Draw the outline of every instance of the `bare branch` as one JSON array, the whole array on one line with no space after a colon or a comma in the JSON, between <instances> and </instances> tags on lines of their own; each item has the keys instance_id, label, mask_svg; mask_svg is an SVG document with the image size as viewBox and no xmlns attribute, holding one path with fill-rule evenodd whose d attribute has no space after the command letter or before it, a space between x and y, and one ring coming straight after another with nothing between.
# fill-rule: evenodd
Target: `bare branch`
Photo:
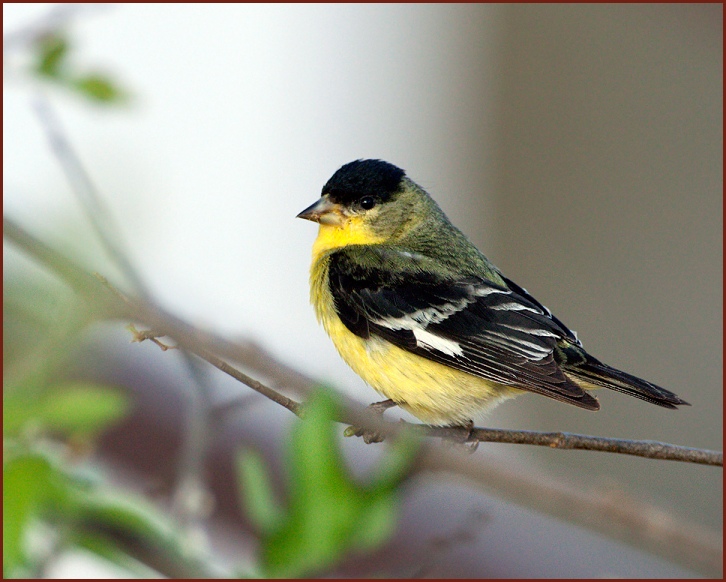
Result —
<instances>
[{"instance_id":1,"label":"bare branch","mask_svg":"<svg viewBox=\"0 0 726 582\"><path fill-rule=\"evenodd\" d=\"M254 357L265 353L256 346L246 348L197 329L176 317L145 301L129 298L117 290L102 276L93 277L76 264L34 238L9 219L4 218L4 235L49 267L85 295L100 299L101 308L109 316L122 317L142 321L154 331L136 332L135 341L166 336L174 337L182 346L224 372L297 415L301 412L298 403L231 366L211 352L218 350L241 359L254 367ZM418 430L429 436L473 442L480 441L549 446L553 448L594 450L719 466L723 465L723 453L650 441L637 441L561 433L541 433L530 431L476 428L469 431L464 427L438 427L416 426ZM298 388L307 392L317 383L299 373L292 373L270 355L265 354L260 368L269 373L274 369L283 370L276 380L293 379ZM366 411L358 411L340 421L358 423L362 420L372 429L382 429L384 435L391 435L391 424ZM359 406L348 399L347 406L349 415Z\"/></svg>"},{"instance_id":2,"label":"bare branch","mask_svg":"<svg viewBox=\"0 0 726 582\"><path fill-rule=\"evenodd\" d=\"M424 435L445 438L455 438L460 441L473 442L491 442L545 446L558 449L573 449L599 451L631 455L654 459L679 461L716 466L723 466L723 452L688 447L647 440L640 441L583 435L564 432L552 432L548 433L532 431L488 428L475 428L470 431L465 427L424 427L417 427Z\"/></svg>"},{"instance_id":3,"label":"bare branch","mask_svg":"<svg viewBox=\"0 0 726 582\"><path fill-rule=\"evenodd\" d=\"M85 16L93 12L112 8L111 4L92 3L88 4L76 3L63 3L51 7L37 18L22 26L3 35L3 51L19 48L23 48L28 44L34 42L42 36L67 25L79 17Z\"/></svg>"},{"instance_id":4,"label":"bare branch","mask_svg":"<svg viewBox=\"0 0 726 582\"><path fill-rule=\"evenodd\" d=\"M301 404L279 393L231 366L219 358L202 348L192 346L186 348L191 352L195 354L209 363L213 366L251 388L276 403L282 406L297 416L300 416ZM139 332L134 329L134 341L140 342L147 339L154 340L159 337L155 332L151 331ZM119 292L112 288L109 283L105 281L106 285L117 293Z\"/></svg>"},{"instance_id":5,"label":"bare branch","mask_svg":"<svg viewBox=\"0 0 726 582\"><path fill-rule=\"evenodd\" d=\"M445 450L440 447L427 447L419 467L420 471L445 472L464 477L483 490L498 497L587 528L660 556L665 559L699 571L710 577L722 577L722 537L695 524L689 523L662 510L620 492L584 491L546 476L510 469L484 455L478 455L474 463L472 457L455 449Z\"/></svg>"},{"instance_id":6,"label":"bare branch","mask_svg":"<svg viewBox=\"0 0 726 582\"><path fill-rule=\"evenodd\" d=\"M516 503L578 524L652 552L674 562L693 568L710 576L720 576L722 551L720 536L696 525L687 523L660 510L622 496L615 498L598 493L586 493L547 478L510 470L484 456L464 455L457 450L424 444L417 471L445 472L464 477L486 490ZM4 218L4 236L52 270L93 303L99 302L97 311L109 317L122 318L142 322L153 330L154 337L170 336L181 346L296 414L300 413L300 404L232 367L212 353L218 347L234 352L234 344L197 329L175 316L145 301L123 295L29 234L9 219ZM342 396L345 404L340 420L376 431L391 438L409 426L402 424L389 422ZM529 444L568 443L569 435L542 435L543 441ZM503 442L517 442L516 438L538 441L522 431L511 431L513 436L499 439ZM423 427L415 429L431 431L439 437L457 429ZM477 438L496 434L483 429L473 429ZM301 387L311 385L301 373L296 376ZM268 354L263 366L268 369L273 359Z\"/></svg>"},{"instance_id":7,"label":"bare branch","mask_svg":"<svg viewBox=\"0 0 726 582\"><path fill-rule=\"evenodd\" d=\"M99 239L109 255L138 293L148 299L150 295L146 286L141 277L129 259L119 230L97 189L62 129L60 122L49 101L40 95L37 95L33 104L51 148L59 163Z\"/></svg>"},{"instance_id":8,"label":"bare branch","mask_svg":"<svg viewBox=\"0 0 726 582\"><path fill-rule=\"evenodd\" d=\"M181 548L170 539L149 539L141 537L136 533L125 529L109 522L102 516L89 515L73 525L82 533L106 540L112 543L134 559L171 579L207 579L229 577L229 573L219 569L216 563L192 555Z\"/></svg>"}]
</instances>

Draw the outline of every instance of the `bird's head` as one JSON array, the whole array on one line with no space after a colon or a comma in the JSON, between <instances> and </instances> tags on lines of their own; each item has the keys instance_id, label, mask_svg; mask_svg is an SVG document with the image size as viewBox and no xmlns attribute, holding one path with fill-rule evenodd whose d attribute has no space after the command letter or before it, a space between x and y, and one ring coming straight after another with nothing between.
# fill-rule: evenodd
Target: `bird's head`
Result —
<instances>
[{"instance_id":1,"label":"bird's head","mask_svg":"<svg viewBox=\"0 0 726 582\"><path fill-rule=\"evenodd\" d=\"M357 160L340 167L323 187L320 199L296 216L320 223L320 235L328 240L327 245L332 248L356 244L374 244L394 240L419 213L419 208L426 203L427 195L406 176L403 170L387 162L379 160Z\"/></svg>"}]
</instances>

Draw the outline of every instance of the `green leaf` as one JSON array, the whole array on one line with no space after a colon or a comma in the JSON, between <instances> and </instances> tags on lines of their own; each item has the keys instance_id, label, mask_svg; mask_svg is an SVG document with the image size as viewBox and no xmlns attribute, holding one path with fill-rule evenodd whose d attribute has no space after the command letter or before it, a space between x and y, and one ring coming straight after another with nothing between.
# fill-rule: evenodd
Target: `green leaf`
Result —
<instances>
[{"instance_id":1,"label":"green leaf","mask_svg":"<svg viewBox=\"0 0 726 582\"><path fill-rule=\"evenodd\" d=\"M76 526L75 534L77 542L87 549L91 550L124 567L133 569L132 558L124 559L122 554L127 552L127 545L153 552L155 559L168 565L172 572L176 566L180 575L196 578L220 577L227 574L213 562L199 545L190 546L187 539L178 533L178 526L145 500L110 493L106 490L88 490L80 486L74 492L66 509L66 518L70 517L70 526ZM103 543L103 532L113 532L111 538L117 540L116 549Z\"/></svg>"},{"instance_id":2,"label":"green leaf","mask_svg":"<svg viewBox=\"0 0 726 582\"><path fill-rule=\"evenodd\" d=\"M22 392L13 391L3 398L3 431L4 437L11 437L18 434L23 428L27 427L33 418L37 418L39 414L40 408L39 402L37 398L27 398Z\"/></svg>"},{"instance_id":3,"label":"green leaf","mask_svg":"<svg viewBox=\"0 0 726 582\"><path fill-rule=\"evenodd\" d=\"M80 434L85 436L94 434L108 427L122 418L127 414L129 407L129 400L127 396L117 389L102 385L89 383L77 383L73 384L58 385L47 392L42 398L38 413L40 421L50 429L68 433Z\"/></svg>"},{"instance_id":4,"label":"green leaf","mask_svg":"<svg viewBox=\"0 0 726 582\"><path fill-rule=\"evenodd\" d=\"M372 485L364 486L355 482L347 473L344 460L338 445L335 419L337 405L330 391L320 390L313 395L305 407L304 420L297 422L293 429L289 449L289 501L287 511L279 521L279 526L263 538L261 563L264 573L271 577L297 577L313 575L331 567L349 551L372 549L387 539L395 528L397 504L396 489L409 466L414 448L410 441L402 440L394 449L392 468L384 470ZM386 464L389 460L384 457L381 462Z\"/></svg>"},{"instance_id":5,"label":"green leaf","mask_svg":"<svg viewBox=\"0 0 726 582\"><path fill-rule=\"evenodd\" d=\"M158 573L150 567L130 556L120 548L116 543L105 538L100 535L84 534L74 536L75 545L99 557L124 570L124 573L118 573L126 578L135 577L147 579L158 577Z\"/></svg>"},{"instance_id":6,"label":"green leaf","mask_svg":"<svg viewBox=\"0 0 726 582\"><path fill-rule=\"evenodd\" d=\"M13 571L22 565L27 558L25 543L28 527L46 502L52 497L51 484L51 465L41 456L32 454L17 457L4 464L3 469L3 568L6 575L12 576Z\"/></svg>"},{"instance_id":7,"label":"green leaf","mask_svg":"<svg viewBox=\"0 0 726 582\"><path fill-rule=\"evenodd\" d=\"M93 72L85 74L79 74L76 67L68 66L68 57L70 45L66 37L62 33L54 32L43 35L36 44L36 56L33 71L40 76L53 81L97 103L106 104L122 102L128 99L128 94L121 89L109 76L100 72Z\"/></svg>"},{"instance_id":8,"label":"green leaf","mask_svg":"<svg viewBox=\"0 0 726 582\"><path fill-rule=\"evenodd\" d=\"M61 77L61 71L65 58L68 54L69 46L67 39L62 35L56 32L45 35L40 38L37 44L38 53L37 58L36 71L45 76L56 78Z\"/></svg>"},{"instance_id":9,"label":"green leaf","mask_svg":"<svg viewBox=\"0 0 726 582\"><path fill-rule=\"evenodd\" d=\"M64 384L49 387L40 385L41 379L30 377L25 378L21 389L15 388L5 395L3 403L3 430L5 436L12 436L31 426L87 437L92 436L121 419L128 413L129 405L128 397L118 389L107 386L88 383Z\"/></svg>"},{"instance_id":10,"label":"green leaf","mask_svg":"<svg viewBox=\"0 0 726 582\"><path fill-rule=\"evenodd\" d=\"M293 429L290 448L290 498L288 515L281 528L267 540L263 553L263 560L267 574L273 577L297 577L320 569L335 562L347 547L358 509L359 500L353 487L346 479L342 470L343 462L336 445L331 421L335 407L331 397L327 392L320 391L314 395L306 406L304 420L297 423Z\"/></svg>"},{"instance_id":11,"label":"green leaf","mask_svg":"<svg viewBox=\"0 0 726 582\"><path fill-rule=\"evenodd\" d=\"M127 96L113 82L109 77L96 73L73 79L72 85L75 89L91 100L103 103L119 102L124 100Z\"/></svg>"},{"instance_id":12,"label":"green leaf","mask_svg":"<svg viewBox=\"0 0 726 582\"><path fill-rule=\"evenodd\" d=\"M420 444L419 440L413 432L409 431L402 431L393 441L389 441L389 448L385 458L385 462L381 462L378 467L378 472L373 482L372 486L373 490L387 490L396 487L407 474L414 460Z\"/></svg>"},{"instance_id":13,"label":"green leaf","mask_svg":"<svg viewBox=\"0 0 726 582\"><path fill-rule=\"evenodd\" d=\"M253 450L244 450L237 453L236 464L238 479L242 501L248 515L255 525L264 533L271 533L279 523L282 517L282 510L275 499L272 490L272 486L262 457Z\"/></svg>"},{"instance_id":14,"label":"green leaf","mask_svg":"<svg viewBox=\"0 0 726 582\"><path fill-rule=\"evenodd\" d=\"M149 504L141 499L133 499L127 496L113 494L106 490L90 490L81 486L74 489L68 505L68 513L73 515L76 520L88 523L100 523L110 529L124 532L125 535L151 541L160 545L172 543L176 538L174 525Z\"/></svg>"},{"instance_id":15,"label":"green leaf","mask_svg":"<svg viewBox=\"0 0 726 582\"><path fill-rule=\"evenodd\" d=\"M366 509L360 517L360 523L355 532L355 545L361 549L366 550L374 549L383 543L393 534L396 525L397 509L397 499L391 491L382 491L376 495L372 495L366 504Z\"/></svg>"}]
</instances>

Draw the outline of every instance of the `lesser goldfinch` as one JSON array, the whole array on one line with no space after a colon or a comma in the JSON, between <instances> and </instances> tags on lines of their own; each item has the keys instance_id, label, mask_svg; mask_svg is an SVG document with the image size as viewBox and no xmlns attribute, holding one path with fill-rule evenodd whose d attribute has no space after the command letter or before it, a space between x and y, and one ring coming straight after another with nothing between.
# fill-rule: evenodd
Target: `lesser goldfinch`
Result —
<instances>
[{"instance_id":1,"label":"lesser goldfinch","mask_svg":"<svg viewBox=\"0 0 726 582\"><path fill-rule=\"evenodd\" d=\"M506 278L449 220L429 194L406 176L404 170L381 160L356 160L341 167L323 187L321 198L297 216L319 223L310 276L311 300L318 318L344 360L371 387L424 422L433 425L470 425L473 415L526 390L589 410L599 410L599 401L586 390L603 386L672 410L687 403L672 392L600 362L586 352L575 334L523 288Z\"/></svg>"}]
</instances>

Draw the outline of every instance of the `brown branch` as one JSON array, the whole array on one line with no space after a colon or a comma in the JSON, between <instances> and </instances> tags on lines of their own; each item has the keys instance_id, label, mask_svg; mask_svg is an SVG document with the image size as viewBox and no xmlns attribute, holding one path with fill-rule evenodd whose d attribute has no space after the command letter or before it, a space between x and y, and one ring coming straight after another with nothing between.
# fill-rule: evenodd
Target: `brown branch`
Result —
<instances>
[{"instance_id":1,"label":"brown branch","mask_svg":"<svg viewBox=\"0 0 726 582\"><path fill-rule=\"evenodd\" d=\"M99 192L74 149L71 145L50 102L40 94L33 100L33 105L52 152L58 161L81 205L90 223L103 247L138 293L147 299L151 297L142 278L129 259L118 227Z\"/></svg>"},{"instance_id":2,"label":"brown branch","mask_svg":"<svg viewBox=\"0 0 726 582\"><path fill-rule=\"evenodd\" d=\"M715 466L723 466L723 452L688 447L647 440L634 440L600 437L562 432L539 432L533 431L487 428L475 428L470 431L465 427L428 427L415 425L419 431L427 436L443 438L454 438L459 441L474 442L491 442L545 446L558 449L572 449L597 451L631 455L654 459L678 461Z\"/></svg>"},{"instance_id":3,"label":"brown branch","mask_svg":"<svg viewBox=\"0 0 726 582\"><path fill-rule=\"evenodd\" d=\"M440 447L427 447L418 470L436 472L444 472L464 477L470 482L488 493L494 493L497 497L587 528L659 556L667 560L698 571L709 577L722 578L723 552L721 536L698 525L687 522L656 507L635 499L621 492L585 491L549 477L509 468L485 455L479 455L473 463L472 457L455 450L444 450Z\"/></svg>"},{"instance_id":4,"label":"brown branch","mask_svg":"<svg viewBox=\"0 0 726 582\"><path fill-rule=\"evenodd\" d=\"M82 268L30 235L9 219L4 218L4 236L30 253L65 279L83 294L101 297L101 309L111 316L142 321L152 329L144 332L135 332L136 341L167 336L172 337L183 347L244 384L299 416L299 404L229 365L215 354L220 353L272 378L277 385L296 388L297 392L307 395L319 383L288 367L253 343L238 344L198 329L156 306L124 295L100 275L92 276ZM461 442L494 442L536 445L564 449L592 450L632 455L662 460L671 460L723 467L723 453L651 441L639 441L556 432L550 433L483 428L473 428L470 434L466 427L433 427L413 425L426 436L451 439ZM377 414L354 415L340 420L376 430L392 423L377 422ZM358 406L351 399L345 404L350 411ZM170 348L162 343L164 349Z\"/></svg>"},{"instance_id":5,"label":"brown branch","mask_svg":"<svg viewBox=\"0 0 726 582\"><path fill-rule=\"evenodd\" d=\"M260 382L231 366L221 359L202 348L191 346L186 349L203 359L221 371L225 373L276 403L282 406L297 416L301 416L301 404L264 385ZM158 344L158 335L151 331L140 332L134 328L131 329L134 336L134 341L140 342L148 339L153 340ZM104 283L110 288L117 292L108 282L104 278ZM169 349L169 346L164 346L164 349Z\"/></svg>"},{"instance_id":6,"label":"brown branch","mask_svg":"<svg viewBox=\"0 0 726 582\"><path fill-rule=\"evenodd\" d=\"M722 545L718 536L694 524L688 524L655 507L635 500L623 493L582 492L545 477L512 472L487 460L471 463L471 457L452 449L443 450L439 447L425 446L415 472L446 472L466 477L483 489L513 502L586 527L627 542L667 559L710 575L720 575L722 564ZM363 426L369 431L385 437L392 437L408 427L426 435L447 438L460 442L460 437L469 434L466 427L448 428L385 422L380 415L367 410L346 406L338 420ZM584 440L593 439L601 445L617 443L639 443L635 441L622 441L562 433L539 433L528 431L510 431L494 429L474 429L471 439L504 442L546 445L550 440L562 448L580 448L572 445L580 437ZM200 350L194 352L211 364L300 416L301 404L287 398L233 368L218 358ZM680 449L687 448L659 443L652 444Z\"/></svg>"},{"instance_id":7,"label":"brown branch","mask_svg":"<svg viewBox=\"0 0 726 582\"><path fill-rule=\"evenodd\" d=\"M483 456L473 457L456 451L424 443L417 471L441 471L465 477L481 487L511 501L575 523L627 542L709 575L721 575L721 537L696 525L688 524L657 509L621 496L616 499L600 494L582 492L546 478L509 470ZM26 232L9 219L4 218L4 236L52 270L95 305L96 312L106 317L129 319L142 322L153 330L154 337L169 336L180 346L205 359L220 369L296 414L300 413L300 404L230 366L211 352L235 352L241 347L197 329L162 309L145 301L125 296ZM369 429L388 437L394 436L409 425L388 422L341 395L345 404L339 420ZM520 442L515 439L545 439L531 444L566 445L572 442L571 435L521 436L538 434L519 431L489 431L485 429L474 429L473 435L479 438L499 435L500 442ZM291 374L300 390L308 390L314 383L300 373ZM436 436L445 436L460 429L422 427L415 430L424 430ZM275 359L268 355L262 365L270 376L276 376L270 368ZM500 437L509 432L509 437Z\"/></svg>"},{"instance_id":8,"label":"brown branch","mask_svg":"<svg viewBox=\"0 0 726 582\"><path fill-rule=\"evenodd\" d=\"M533 431L489 428L445 427L438 427L405 423L420 435L467 443L490 442L547 446L551 448L599 451L630 455L662 460L670 460L715 466L723 466L723 452L714 451L664 443L657 441L619 439L561 432L548 433ZM212 365L300 417L300 404L288 398L241 372L207 351L190 346L188 349ZM152 330L140 332L133 327L134 341L152 340L165 350L170 348L159 341L157 333ZM360 436L366 437L374 434L369 421ZM355 422L345 415L340 418L340 422ZM383 441L386 436L385 432L377 435ZM378 418L377 414L370 418Z\"/></svg>"},{"instance_id":9,"label":"brown branch","mask_svg":"<svg viewBox=\"0 0 726 582\"><path fill-rule=\"evenodd\" d=\"M179 546L174 538L166 539L160 539L156 536L144 537L117 524L109 523L107 516L99 516L91 515L73 524L77 531L79 540L82 544L84 535L90 536L95 540L100 539L118 548L133 559L170 579L205 579L229 577L229 573L221 570L213 563L200 557L196 557Z\"/></svg>"}]
</instances>

